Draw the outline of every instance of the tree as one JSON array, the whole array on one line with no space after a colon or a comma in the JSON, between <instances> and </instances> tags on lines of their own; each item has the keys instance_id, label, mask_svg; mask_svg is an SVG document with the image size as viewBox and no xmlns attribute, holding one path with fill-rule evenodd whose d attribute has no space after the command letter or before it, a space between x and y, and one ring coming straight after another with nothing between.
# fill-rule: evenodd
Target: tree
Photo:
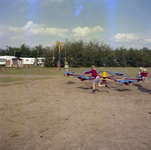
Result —
<instances>
[{"instance_id":1,"label":"tree","mask_svg":"<svg viewBox=\"0 0 151 150\"><path fill-rule=\"evenodd\" d=\"M61 51L61 66L64 66L64 62L66 57L66 61L69 63L70 67L79 67L81 66L86 67L90 67L91 65L100 66L119 66L123 67L127 66L138 67L140 66L145 67L151 67L151 50L145 47L142 48L142 50L139 50L131 48L127 50L127 49L123 47L117 48L114 50L108 45L104 43L102 43L99 45L97 41L91 41L88 43L82 41L84 40L74 41L72 42L67 40L66 41L65 45ZM0 54L1 56L8 55L15 56L15 54L20 53L20 57L45 57L45 66L49 67L52 66L52 61L53 57L55 57L54 65L55 67L59 59L59 48L57 44L52 48L47 46L43 49L42 45L36 46L34 48L30 48L27 44L22 44L19 48L15 47L7 46L6 50L0 49ZM54 55L53 54L54 51Z\"/></svg>"},{"instance_id":2,"label":"tree","mask_svg":"<svg viewBox=\"0 0 151 150\"><path fill-rule=\"evenodd\" d=\"M125 48L121 47L120 48L116 48L115 52L114 50L115 55L115 59L117 64L117 66L126 67L127 65L127 50Z\"/></svg>"},{"instance_id":3,"label":"tree","mask_svg":"<svg viewBox=\"0 0 151 150\"><path fill-rule=\"evenodd\" d=\"M6 50L0 49L0 56L5 56L6 54Z\"/></svg>"},{"instance_id":4,"label":"tree","mask_svg":"<svg viewBox=\"0 0 151 150\"><path fill-rule=\"evenodd\" d=\"M31 53L30 54L31 50L30 52L30 47L28 45L24 44L22 44L20 48L20 52L19 50L20 54L20 56L23 57L29 57Z\"/></svg>"},{"instance_id":5,"label":"tree","mask_svg":"<svg viewBox=\"0 0 151 150\"><path fill-rule=\"evenodd\" d=\"M55 65L55 62L52 62L53 56L53 51L50 47L46 47L44 50L43 58L44 56L45 58L45 64L44 62L45 67L52 67L54 63Z\"/></svg>"}]
</instances>

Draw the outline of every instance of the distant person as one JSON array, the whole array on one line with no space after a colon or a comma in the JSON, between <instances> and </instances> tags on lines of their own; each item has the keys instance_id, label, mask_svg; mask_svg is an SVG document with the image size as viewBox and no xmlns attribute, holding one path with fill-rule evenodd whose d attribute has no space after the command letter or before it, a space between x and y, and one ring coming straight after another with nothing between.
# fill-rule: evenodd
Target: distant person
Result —
<instances>
[{"instance_id":1,"label":"distant person","mask_svg":"<svg viewBox=\"0 0 151 150\"><path fill-rule=\"evenodd\" d=\"M66 62L64 68L66 73L67 71L68 73L68 69L69 67L68 62Z\"/></svg>"},{"instance_id":2,"label":"distant person","mask_svg":"<svg viewBox=\"0 0 151 150\"><path fill-rule=\"evenodd\" d=\"M57 66L57 70L60 71L60 66L61 68L60 62L58 60Z\"/></svg>"},{"instance_id":3,"label":"distant person","mask_svg":"<svg viewBox=\"0 0 151 150\"><path fill-rule=\"evenodd\" d=\"M65 66L66 64L66 58L64 64Z\"/></svg>"},{"instance_id":4,"label":"distant person","mask_svg":"<svg viewBox=\"0 0 151 150\"><path fill-rule=\"evenodd\" d=\"M139 76L142 76L142 79L144 83L148 83L148 77L147 79L148 73L147 69L143 69L143 72L139 74L141 75Z\"/></svg>"},{"instance_id":5,"label":"distant person","mask_svg":"<svg viewBox=\"0 0 151 150\"><path fill-rule=\"evenodd\" d=\"M100 77L96 71L95 67L93 64L91 67L91 71L86 72L83 74L87 74L92 73L92 76L95 78L93 84L92 82L93 89L94 90L90 93L95 94L95 84L97 83L99 87L106 87L110 88L108 84L104 85L102 84L101 86L100 81Z\"/></svg>"}]
</instances>

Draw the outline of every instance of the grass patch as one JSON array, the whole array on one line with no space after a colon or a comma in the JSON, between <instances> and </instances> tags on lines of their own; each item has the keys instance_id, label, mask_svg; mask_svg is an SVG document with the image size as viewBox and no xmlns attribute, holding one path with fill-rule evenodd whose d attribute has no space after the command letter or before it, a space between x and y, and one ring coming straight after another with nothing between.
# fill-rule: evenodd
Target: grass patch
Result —
<instances>
[{"instance_id":1,"label":"grass patch","mask_svg":"<svg viewBox=\"0 0 151 150\"><path fill-rule=\"evenodd\" d=\"M48 131L49 128L45 128L47 129L40 130L39 133L42 133Z\"/></svg>"},{"instance_id":2,"label":"grass patch","mask_svg":"<svg viewBox=\"0 0 151 150\"><path fill-rule=\"evenodd\" d=\"M38 97L37 99L33 99L28 102L27 104L33 103L38 101Z\"/></svg>"},{"instance_id":3,"label":"grass patch","mask_svg":"<svg viewBox=\"0 0 151 150\"><path fill-rule=\"evenodd\" d=\"M65 118L65 120L69 120L69 118Z\"/></svg>"},{"instance_id":4,"label":"grass patch","mask_svg":"<svg viewBox=\"0 0 151 150\"><path fill-rule=\"evenodd\" d=\"M95 129L96 132L99 132L99 129Z\"/></svg>"},{"instance_id":5,"label":"grass patch","mask_svg":"<svg viewBox=\"0 0 151 150\"><path fill-rule=\"evenodd\" d=\"M3 72L2 70L1 74L14 75L61 75L63 73L63 69L62 71L57 71L57 68L32 68L26 69L28 68L22 68L21 70L19 69L14 69L12 70L11 68L7 68L5 71L3 68Z\"/></svg>"},{"instance_id":6,"label":"grass patch","mask_svg":"<svg viewBox=\"0 0 151 150\"><path fill-rule=\"evenodd\" d=\"M15 106L19 106L19 104L15 104Z\"/></svg>"},{"instance_id":7,"label":"grass patch","mask_svg":"<svg viewBox=\"0 0 151 150\"><path fill-rule=\"evenodd\" d=\"M10 86L9 85L9 84L1 84L0 87Z\"/></svg>"},{"instance_id":8,"label":"grass patch","mask_svg":"<svg viewBox=\"0 0 151 150\"><path fill-rule=\"evenodd\" d=\"M3 68L3 70L0 74L15 75L47 75L51 76L51 75L55 76L59 75L58 76L62 75L63 78L64 70L62 67L61 71L57 71L57 68L44 68L46 67L42 68L37 68L37 67L35 68L22 68L20 71L19 69L17 70L16 68L12 70L11 68L7 68L5 71ZM134 77L138 76L139 68L131 67L97 67L96 69L97 71L102 70L117 72L118 71L124 73L126 73L127 76ZM78 74L82 74L83 71L87 71L90 70L90 66L89 68L84 68L85 67L81 68L69 68L73 70L70 71L73 71ZM147 68L149 75L148 77L150 81L151 77L150 75L151 73L151 68Z\"/></svg>"},{"instance_id":9,"label":"grass patch","mask_svg":"<svg viewBox=\"0 0 151 150\"><path fill-rule=\"evenodd\" d=\"M19 136L19 134L15 134L11 135L11 138L14 138Z\"/></svg>"},{"instance_id":10,"label":"grass patch","mask_svg":"<svg viewBox=\"0 0 151 150\"><path fill-rule=\"evenodd\" d=\"M54 79L50 77L25 77L27 78L23 77L17 77L12 76L8 77L4 77L0 78L0 83L2 83L1 87L2 86L7 86L11 85L7 83L19 84L23 84L25 82L23 81L33 80L31 81L37 80L50 79Z\"/></svg>"},{"instance_id":11,"label":"grass patch","mask_svg":"<svg viewBox=\"0 0 151 150\"><path fill-rule=\"evenodd\" d=\"M4 78L0 78L0 83L7 83L16 81L20 81L23 80L23 79L19 77L20 78L12 77L2 77Z\"/></svg>"}]
</instances>

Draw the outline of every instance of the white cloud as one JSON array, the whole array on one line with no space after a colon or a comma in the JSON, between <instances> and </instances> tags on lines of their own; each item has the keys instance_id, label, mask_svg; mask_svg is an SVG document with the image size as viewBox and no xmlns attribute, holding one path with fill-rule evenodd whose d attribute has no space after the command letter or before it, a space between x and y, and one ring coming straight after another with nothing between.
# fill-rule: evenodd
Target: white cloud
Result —
<instances>
[{"instance_id":1,"label":"white cloud","mask_svg":"<svg viewBox=\"0 0 151 150\"><path fill-rule=\"evenodd\" d=\"M63 37L67 37L67 32L68 34L69 29L65 29L59 28L50 27L46 28L43 24L38 24L34 23L31 21L30 21L28 22L22 27L15 27L9 26L8 29L11 33L16 34L14 35L13 35L11 39L15 39L16 38L17 40L17 37L20 37L16 35L28 36L38 35L41 36L54 36ZM96 33L97 34L104 31L102 27L98 26L97 26L93 28L85 27L84 28L78 27L73 29L72 32L74 37L85 38L89 35L89 36L94 37L96 37Z\"/></svg>"},{"instance_id":2,"label":"white cloud","mask_svg":"<svg viewBox=\"0 0 151 150\"><path fill-rule=\"evenodd\" d=\"M146 43L151 43L151 39L146 39Z\"/></svg>"},{"instance_id":3,"label":"white cloud","mask_svg":"<svg viewBox=\"0 0 151 150\"><path fill-rule=\"evenodd\" d=\"M30 36L31 35L46 35L59 36L66 37L65 33L68 32L69 29L54 28L37 28L35 29L31 29L26 32L26 35Z\"/></svg>"},{"instance_id":4,"label":"white cloud","mask_svg":"<svg viewBox=\"0 0 151 150\"><path fill-rule=\"evenodd\" d=\"M31 29L39 28L45 25L39 24L40 25L35 24L31 21L30 21L25 24L27 25L25 25L21 28L17 27L13 27L9 26L9 30L12 31L16 32L25 31Z\"/></svg>"},{"instance_id":5,"label":"white cloud","mask_svg":"<svg viewBox=\"0 0 151 150\"><path fill-rule=\"evenodd\" d=\"M30 21L28 22L27 22L25 26L22 27L22 30L26 30L31 29L39 28L45 25L41 24L38 24L40 25L35 24L31 21Z\"/></svg>"},{"instance_id":6,"label":"white cloud","mask_svg":"<svg viewBox=\"0 0 151 150\"><path fill-rule=\"evenodd\" d=\"M135 34L131 33L117 33L114 37L114 39L118 42L129 42L133 40L137 40L141 38Z\"/></svg>"},{"instance_id":7,"label":"white cloud","mask_svg":"<svg viewBox=\"0 0 151 150\"><path fill-rule=\"evenodd\" d=\"M21 29L16 27L16 28L9 26L9 28L8 28L10 31L17 32L21 31Z\"/></svg>"},{"instance_id":8,"label":"white cloud","mask_svg":"<svg viewBox=\"0 0 151 150\"><path fill-rule=\"evenodd\" d=\"M69 29L53 28L46 28L46 30L45 34L56 35L60 36L64 36L65 33L69 31Z\"/></svg>"},{"instance_id":9,"label":"white cloud","mask_svg":"<svg viewBox=\"0 0 151 150\"><path fill-rule=\"evenodd\" d=\"M14 40L22 40L23 38L23 36L19 35L12 37L9 39Z\"/></svg>"},{"instance_id":10,"label":"white cloud","mask_svg":"<svg viewBox=\"0 0 151 150\"><path fill-rule=\"evenodd\" d=\"M97 26L93 28L83 27L85 28L78 27L73 29L72 31L75 37L85 37L91 34L98 33L99 32L103 32L104 31L102 27L98 26Z\"/></svg>"},{"instance_id":11,"label":"white cloud","mask_svg":"<svg viewBox=\"0 0 151 150\"><path fill-rule=\"evenodd\" d=\"M9 31L11 31L17 34L19 33L20 35L21 33L25 35L24 36L40 35L51 35L55 36L66 37L65 32L66 34L69 30L69 29L53 28L55 27L49 28L45 28L43 24L35 24L31 21L30 21L26 23L27 24L20 28L18 27L13 27L9 26Z\"/></svg>"},{"instance_id":12,"label":"white cloud","mask_svg":"<svg viewBox=\"0 0 151 150\"><path fill-rule=\"evenodd\" d=\"M42 28L41 27L45 25L41 24L38 24L40 25L35 24L31 21L30 21L26 23L27 24L22 27L23 28L9 26L9 30L15 32L20 32L23 31L21 32L26 31L32 29Z\"/></svg>"},{"instance_id":13,"label":"white cloud","mask_svg":"<svg viewBox=\"0 0 151 150\"><path fill-rule=\"evenodd\" d=\"M30 36L33 35L37 35L40 34L38 35L43 35L45 31L45 28L35 28L37 29L32 28L32 29L26 31L25 34L26 35Z\"/></svg>"}]
</instances>

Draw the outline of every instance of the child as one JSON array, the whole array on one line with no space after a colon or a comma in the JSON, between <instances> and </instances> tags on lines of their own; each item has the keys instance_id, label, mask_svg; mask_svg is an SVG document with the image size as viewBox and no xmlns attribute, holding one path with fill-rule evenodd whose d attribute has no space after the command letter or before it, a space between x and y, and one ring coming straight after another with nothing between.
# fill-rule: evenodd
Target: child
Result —
<instances>
[{"instance_id":1,"label":"child","mask_svg":"<svg viewBox=\"0 0 151 150\"><path fill-rule=\"evenodd\" d=\"M139 67L139 71L141 72L137 73L140 75L143 71L143 68L141 67Z\"/></svg>"},{"instance_id":2,"label":"child","mask_svg":"<svg viewBox=\"0 0 151 150\"><path fill-rule=\"evenodd\" d=\"M68 62L66 62L64 68L66 73L67 71L68 73L68 67L69 69Z\"/></svg>"},{"instance_id":3,"label":"child","mask_svg":"<svg viewBox=\"0 0 151 150\"><path fill-rule=\"evenodd\" d=\"M57 64L58 70L59 71L60 71L60 67L61 67L59 60Z\"/></svg>"},{"instance_id":4,"label":"child","mask_svg":"<svg viewBox=\"0 0 151 150\"><path fill-rule=\"evenodd\" d=\"M108 84L104 85L101 85L100 82L100 78L95 69L95 66L92 65L91 67L91 71L85 72L85 74L93 73L92 74L92 76L95 78L93 84L92 82L93 89L94 90L90 93L95 94L95 84L97 83L99 87L106 87L110 88Z\"/></svg>"},{"instance_id":5,"label":"child","mask_svg":"<svg viewBox=\"0 0 151 150\"><path fill-rule=\"evenodd\" d=\"M141 75L139 76L142 76L143 83L144 82L146 81L147 84L148 82L147 74L148 75L147 69L143 69L143 72L139 74Z\"/></svg>"}]
</instances>

